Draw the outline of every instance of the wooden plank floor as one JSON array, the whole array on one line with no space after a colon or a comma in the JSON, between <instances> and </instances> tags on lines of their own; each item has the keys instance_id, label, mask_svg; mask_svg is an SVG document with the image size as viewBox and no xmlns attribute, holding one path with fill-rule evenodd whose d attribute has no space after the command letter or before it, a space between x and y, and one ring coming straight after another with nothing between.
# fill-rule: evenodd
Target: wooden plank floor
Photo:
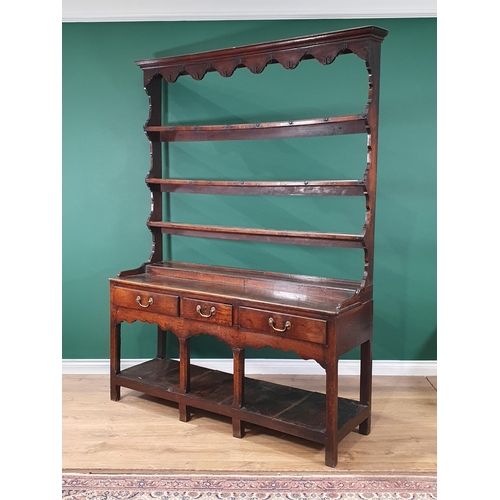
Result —
<instances>
[{"instance_id":1,"label":"wooden plank floor","mask_svg":"<svg viewBox=\"0 0 500 500\"><path fill-rule=\"evenodd\" d=\"M315 474L356 472L423 473L436 473L436 431L437 379L433 377L374 377L372 431L367 437L353 432L339 443L339 462L335 469L324 466L324 446L254 426L249 427L243 440L232 437L232 427L229 419L196 410L188 423L180 422L177 405L122 388L122 400L113 403L109 397L109 377L105 375L62 375L62 463L64 472L99 473L151 473L196 472L211 473L236 472L257 473L278 472ZM324 376L271 376L251 376L324 393ZM341 397L357 398L358 377L344 376L339 381Z\"/></svg>"}]
</instances>

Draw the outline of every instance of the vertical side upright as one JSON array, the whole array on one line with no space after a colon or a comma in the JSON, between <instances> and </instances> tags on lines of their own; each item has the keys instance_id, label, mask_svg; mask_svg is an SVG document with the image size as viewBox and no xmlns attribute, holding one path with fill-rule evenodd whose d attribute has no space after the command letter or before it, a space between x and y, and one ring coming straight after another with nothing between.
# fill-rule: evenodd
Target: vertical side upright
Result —
<instances>
[{"instance_id":1,"label":"vertical side upright","mask_svg":"<svg viewBox=\"0 0 500 500\"><path fill-rule=\"evenodd\" d=\"M149 118L144 126L160 126L162 119L162 79L159 77L154 77L144 88L149 97ZM158 178L162 178L162 146L159 133L148 134L150 142L150 170L146 177L146 181L149 177ZM150 185L151 193L151 212L147 222L153 221L158 222L162 221L163 206L162 201L162 193L159 185ZM152 234L152 251L149 262L157 262L163 260L163 243L161 229L159 228L149 227Z\"/></svg>"},{"instance_id":2,"label":"vertical side upright","mask_svg":"<svg viewBox=\"0 0 500 500\"><path fill-rule=\"evenodd\" d=\"M368 45L366 64L369 76L369 94L366 112L368 129L367 144L367 168L365 172L364 179L367 191L366 197L365 248L365 274L363 278L364 285L371 288L373 284L374 262L374 241L377 169L379 109L380 65L381 43L372 41ZM370 339L361 344L360 355L360 402L369 407L369 416L359 426L360 433L366 435L370 433L371 421L372 375L373 356L372 351L372 335L370 331ZM370 323L373 329L373 302L371 302Z\"/></svg>"},{"instance_id":3,"label":"vertical side upright","mask_svg":"<svg viewBox=\"0 0 500 500\"><path fill-rule=\"evenodd\" d=\"M145 125L161 125L162 121L162 79L157 77L152 79L144 88L149 97L149 117ZM150 134L150 169L146 177L146 181L149 177L157 178L162 176L162 145L159 134ZM148 221L162 221L163 201L161 189L159 185L150 185L151 193L151 211ZM148 262L157 262L163 260L163 238L160 228L150 228L152 235L152 252ZM167 332L158 327L157 332L157 357L162 359L166 357L167 347Z\"/></svg>"},{"instance_id":4,"label":"vertical side upright","mask_svg":"<svg viewBox=\"0 0 500 500\"><path fill-rule=\"evenodd\" d=\"M363 278L365 287L373 284L374 252L374 241L375 219L378 142L379 100L380 68L380 62L381 42L371 41L367 48L367 52L365 61L369 77L369 81L368 100L366 109L367 121L367 166L363 179L367 190L366 197L366 215L364 231L366 248L365 249L365 274Z\"/></svg>"}]
</instances>

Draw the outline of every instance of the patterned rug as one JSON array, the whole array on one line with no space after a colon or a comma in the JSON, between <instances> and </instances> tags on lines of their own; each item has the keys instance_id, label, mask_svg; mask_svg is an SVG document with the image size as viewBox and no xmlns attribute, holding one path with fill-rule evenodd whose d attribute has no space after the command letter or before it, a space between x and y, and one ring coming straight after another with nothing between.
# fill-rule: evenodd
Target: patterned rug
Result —
<instances>
[{"instance_id":1,"label":"patterned rug","mask_svg":"<svg viewBox=\"0 0 500 500\"><path fill-rule=\"evenodd\" d=\"M437 479L432 476L389 476L370 475L356 476L352 475L310 476L306 477L281 475L274 476L198 475L134 475L68 474L62 475L62 498L66 500L248 500L379 500L429 500L437 499Z\"/></svg>"}]
</instances>

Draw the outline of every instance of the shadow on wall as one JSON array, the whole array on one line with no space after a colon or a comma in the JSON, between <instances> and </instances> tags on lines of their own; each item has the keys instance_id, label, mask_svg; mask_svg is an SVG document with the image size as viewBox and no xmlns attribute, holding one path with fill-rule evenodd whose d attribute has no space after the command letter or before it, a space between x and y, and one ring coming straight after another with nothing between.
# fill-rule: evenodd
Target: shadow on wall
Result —
<instances>
[{"instance_id":1,"label":"shadow on wall","mask_svg":"<svg viewBox=\"0 0 500 500\"><path fill-rule=\"evenodd\" d=\"M418 353L418 359L431 360L437 360L437 329L433 329L428 335Z\"/></svg>"},{"instance_id":2,"label":"shadow on wall","mask_svg":"<svg viewBox=\"0 0 500 500\"><path fill-rule=\"evenodd\" d=\"M153 55L154 58L170 57L233 47L236 38L238 41L236 46L241 46L251 44L271 41L290 36L302 36L297 31L296 26L293 31L294 35L290 35L291 31L289 26L283 25L283 29L279 31L279 24L275 21L259 21L259 26L255 28L247 29L242 28L244 22L232 21L234 28L231 32L221 36L216 36L208 38L204 32L200 30L199 41L195 41L156 51ZM305 29L303 35L311 34L308 29ZM227 31L227 21L224 21L224 31ZM211 22L210 25L216 25L218 22ZM269 35L271 27L273 35Z\"/></svg>"}]
</instances>

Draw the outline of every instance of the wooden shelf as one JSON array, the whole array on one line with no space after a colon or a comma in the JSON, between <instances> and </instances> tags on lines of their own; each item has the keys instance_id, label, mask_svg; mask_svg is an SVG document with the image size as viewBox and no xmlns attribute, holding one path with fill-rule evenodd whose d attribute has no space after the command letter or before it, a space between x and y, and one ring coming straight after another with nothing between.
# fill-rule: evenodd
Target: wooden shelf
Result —
<instances>
[{"instance_id":1,"label":"wooden shelf","mask_svg":"<svg viewBox=\"0 0 500 500\"><path fill-rule=\"evenodd\" d=\"M149 186L159 185L162 192L206 194L241 195L316 196L366 196L366 187L364 182L355 180L337 181L237 181L203 180L163 179L147 177L146 182Z\"/></svg>"},{"instance_id":2,"label":"wooden shelf","mask_svg":"<svg viewBox=\"0 0 500 500\"><path fill-rule=\"evenodd\" d=\"M165 222L150 221L146 224L151 228L160 228L163 233L183 236L235 240L257 241L262 242L302 245L327 246L343 247L348 248L365 248L364 235L331 233L275 230L247 228L224 227L220 226L188 224Z\"/></svg>"},{"instance_id":3,"label":"wooden shelf","mask_svg":"<svg viewBox=\"0 0 500 500\"><path fill-rule=\"evenodd\" d=\"M305 120L245 124L184 126L144 126L150 140L159 140L163 142L215 141L228 140L245 140L278 139L367 133L367 122L366 115L348 115L350 116L333 117Z\"/></svg>"},{"instance_id":4,"label":"wooden shelf","mask_svg":"<svg viewBox=\"0 0 500 500\"><path fill-rule=\"evenodd\" d=\"M190 367L191 375L190 392L184 394L179 391L180 371L179 362L175 360L155 358L122 371L117 377L117 381L123 386L163 399L201 409L229 417L234 415L233 398L233 375L228 373L192 365ZM245 378L244 383L245 405L238 409L244 421L258 425L265 423L265 427L301 437L307 432L307 439L324 444L326 431L325 410L325 394L313 392L249 378ZM354 400L338 398L338 432L349 432L345 426L352 427L355 422L361 422L366 416L367 407Z\"/></svg>"}]
</instances>

